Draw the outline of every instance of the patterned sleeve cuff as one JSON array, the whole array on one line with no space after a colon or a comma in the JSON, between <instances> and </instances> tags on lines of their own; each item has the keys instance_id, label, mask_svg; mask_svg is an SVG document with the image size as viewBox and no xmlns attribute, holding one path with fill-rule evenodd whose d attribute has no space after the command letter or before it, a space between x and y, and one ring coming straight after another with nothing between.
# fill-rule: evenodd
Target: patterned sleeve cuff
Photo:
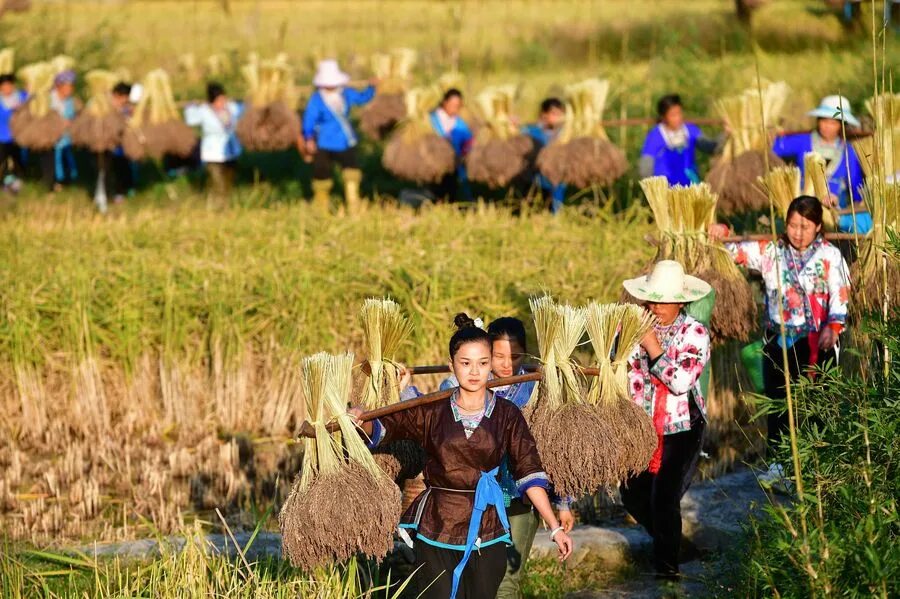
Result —
<instances>
[{"instance_id":1,"label":"patterned sleeve cuff","mask_svg":"<svg viewBox=\"0 0 900 599\"><path fill-rule=\"evenodd\" d=\"M414 399L422 395L422 394L414 385L410 385L401 391L400 396L401 401L405 401L409 400Z\"/></svg>"},{"instance_id":2,"label":"patterned sleeve cuff","mask_svg":"<svg viewBox=\"0 0 900 599\"><path fill-rule=\"evenodd\" d=\"M524 495L529 488L536 487L540 487L546 490L550 487L549 479L546 473L542 471L539 471L528 475L516 481L517 490L520 495Z\"/></svg>"},{"instance_id":3,"label":"patterned sleeve cuff","mask_svg":"<svg viewBox=\"0 0 900 599\"><path fill-rule=\"evenodd\" d=\"M671 360L665 354L661 354L650 367L650 372L662 381L664 381L663 374L666 368L671 365Z\"/></svg>"},{"instance_id":4,"label":"patterned sleeve cuff","mask_svg":"<svg viewBox=\"0 0 900 599\"><path fill-rule=\"evenodd\" d=\"M373 431L371 437L367 443L368 449L373 449L379 446L385 435L386 430L379 419L373 420Z\"/></svg>"}]
</instances>

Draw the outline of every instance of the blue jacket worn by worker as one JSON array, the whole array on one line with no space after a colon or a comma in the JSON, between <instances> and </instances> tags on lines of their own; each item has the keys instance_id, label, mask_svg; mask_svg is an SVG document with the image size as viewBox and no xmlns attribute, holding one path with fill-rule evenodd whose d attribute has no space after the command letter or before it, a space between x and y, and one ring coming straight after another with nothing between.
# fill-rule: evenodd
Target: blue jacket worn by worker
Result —
<instances>
[{"instance_id":1,"label":"blue jacket worn by worker","mask_svg":"<svg viewBox=\"0 0 900 599\"><path fill-rule=\"evenodd\" d=\"M780 157L793 161L800 170L801 175L805 177L804 157L807 153L816 151L828 160L828 152L840 156L840 160L827 161L826 174L829 190L838 200L838 206L842 209L849 208L851 199L855 202L854 207L860 211L855 214L855 227L853 214L840 215L838 226L841 231L867 234L872 227L872 219L862 202L860 188L864 182L864 175L858 158L853 148L840 139L834 144L825 144L816 132L784 135L777 137L773 146L773 152Z\"/></svg>"},{"instance_id":2,"label":"blue jacket worn by worker","mask_svg":"<svg viewBox=\"0 0 900 599\"><path fill-rule=\"evenodd\" d=\"M9 123L14 111L26 101L27 95L25 91L21 90L17 90L8 96L0 96L0 143L9 143L14 141Z\"/></svg>"},{"instance_id":3,"label":"blue jacket worn by worker","mask_svg":"<svg viewBox=\"0 0 900 599\"><path fill-rule=\"evenodd\" d=\"M446 127L442 122L442 115L446 115L440 107L430 113L429 118L435 132L449 141L458 159L458 165L456 171L461 191L461 196L465 199L471 199L472 195L469 187L467 171L462 160L469 152L474 140L473 134L467 123L460 116L452 119L453 127Z\"/></svg>"},{"instance_id":4,"label":"blue jacket worn by worker","mask_svg":"<svg viewBox=\"0 0 900 599\"><path fill-rule=\"evenodd\" d=\"M681 131L669 132L663 124L659 124L651 129L647 135L641 153L641 159L648 162L652 160L652 173L641 172L642 176L665 176L670 186L679 185L685 186L700 182L696 160L696 152L699 140L704 139L703 133L699 127L692 123L685 123Z\"/></svg>"},{"instance_id":5,"label":"blue jacket worn by worker","mask_svg":"<svg viewBox=\"0 0 900 599\"><path fill-rule=\"evenodd\" d=\"M338 113L332 110L323 98L321 89L314 92L307 105L303 115L302 132L304 139L314 139L319 149L336 152L342 152L357 145L358 139L349 121L350 107L367 104L375 96L375 86L370 86L361 91L350 88L342 88L343 101L343 111Z\"/></svg>"},{"instance_id":6,"label":"blue jacket worn by worker","mask_svg":"<svg viewBox=\"0 0 900 599\"><path fill-rule=\"evenodd\" d=\"M549 192L551 196L551 212L555 214L562 208L565 200L566 184L553 185L546 177L539 173L536 174L535 181L542 190ZM543 126L539 122L523 127L522 132L533 139L538 151L545 146L554 141L558 134L558 130L549 129Z\"/></svg>"}]
</instances>

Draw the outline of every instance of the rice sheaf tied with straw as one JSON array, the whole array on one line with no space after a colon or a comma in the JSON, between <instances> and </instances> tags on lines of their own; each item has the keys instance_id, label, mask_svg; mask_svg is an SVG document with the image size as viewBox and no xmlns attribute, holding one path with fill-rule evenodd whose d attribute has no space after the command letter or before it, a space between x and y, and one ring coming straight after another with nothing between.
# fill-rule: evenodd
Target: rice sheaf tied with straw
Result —
<instances>
[{"instance_id":1,"label":"rice sheaf tied with straw","mask_svg":"<svg viewBox=\"0 0 900 599\"><path fill-rule=\"evenodd\" d=\"M643 470L649 462L658 442L649 417L628 399L626 372L628 355L652 323L639 306L596 305L586 309L556 304L549 295L531 300L543 368L543 377L526 409L526 415L545 467L557 493L573 496L594 493L599 488L616 484L629 474ZM602 375L588 384L572 356L587 328L590 332L592 345L598 349L597 363ZM617 350L612 347L618 337Z\"/></svg>"},{"instance_id":2,"label":"rice sheaf tied with straw","mask_svg":"<svg viewBox=\"0 0 900 599\"><path fill-rule=\"evenodd\" d=\"M397 354L400 348L409 338L412 332L412 326L397 303L389 299L373 299L365 300L360 312L360 320L363 328L368 356L368 367L364 369L360 391L360 404L366 411L400 402L400 396ZM414 478L423 470L425 458L424 450L414 441L401 440L379 447L372 451L376 462L392 480L397 481Z\"/></svg>"},{"instance_id":3,"label":"rice sheaf tied with straw","mask_svg":"<svg viewBox=\"0 0 900 599\"><path fill-rule=\"evenodd\" d=\"M537 158L537 165L541 173L554 185L565 183L581 189L597 185L609 185L628 172L628 163L624 152L610 141L602 125L602 117L609 91L609 84L607 80L590 79L566 88L566 120L558 139L541 150Z\"/></svg>"},{"instance_id":4,"label":"rice sheaf tied with straw","mask_svg":"<svg viewBox=\"0 0 900 599\"><path fill-rule=\"evenodd\" d=\"M409 90L404 97L408 117L394 129L384 149L382 160L383 165L388 171L401 178L418 183L437 183L456 169L456 156L450 142L436 133L429 119L430 111L438 102L440 98L439 90L432 87L420 87Z\"/></svg>"},{"instance_id":5,"label":"rice sheaf tied with straw","mask_svg":"<svg viewBox=\"0 0 900 599\"><path fill-rule=\"evenodd\" d=\"M681 263L687 272L709 283L715 291L716 296L709 327L712 339L717 342L727 339L747 341L757 327L757 308L749 283L724 246L711 240L708 235L709 226L715 222L717 198L708 184L669 187L665 177L653 177L641 180L640 184L652 211L660 236L657 253L647 270L660 260L675 260Z\"/></svg>"},{"instance_id":6,"label":"rice sheaf tied with straw","mask_svg":"<svg viewBox=\"0 0 900 599\"><path fill-rule=\"evenodd\" d=\"M19 76L23 83L29 99L14 112L10 120L10 129L17 144L34 151L45 151L53 148L66 132L67 124L60 114L50 107L50 93L59 68L65 66L59 61L55 62L36 62L24 67L19 71Z\"/></svg>"},{"instance_id":7,"label":"rice sheaf tied with straw","mask_svg":"<svg viewBox=\"0 0 900 599\"><path fill-rule=\"evenodd\" d=\"M769 168L784 165L783 161L770 150L766 128L775 125L780 118L790 90L784 82L766 83L761 89L755 88L749 89L738 95L719 99L715 104L715 109L731 132L722 153L714 162L706 178L712 189L719 197L718 210L720 214L726 215L766 209L768 205L766 194L757 181Z\"/></svg>"},{"instance_id":8,"label":"rice sheaf tied with straw","mask_svg":"<svg viewBox=\"0 0 900 599\"><path fill-rule=\"evenodd\" d=\"M382 140L392 131L395 126L407 117L407 107L404 95L408 88L412 77L412 71L417 59L417 51L407 48L397 48L387 53L375 53L371 59L373 73L379 81L374 99L363 108L360 114L360 128L369 137L376 140Z\"/></svg>"},{"instance_id":9,"label":"rice sheaf tied with straw","mask_svg":"<svg viewBox=\"0 0 900 599\"><path fill-rule=\"evenodd\" d=\"M143 82L143 94L135 108L123 135L123 150L130 159L138 161L148 158L159 159L168 154L180 157L187 157L192 153L197 141L197 134L182 119L173 97L169 76L163 69L156 69L146 75Z\"/></svg>"},{"instance_id":10,"label":"rice sheaf tied with straw","mask_svg":"<svg viewBox=\"0 0 900 599\"><path fill-rule=\"evenodd\" d=\"M401 500L400 490L379 468L345 410L351 395L353 354L333 355L320 353L303 360L301 385L308 415L315 432L315 438L304 440L304 454L302 468L279 515L283 553L295 567L307 570L334 562L342 562L360 553L379 559L393 548L393 532L400 518ZM339 432L329 433L325 424L336 419L340 426Z\"/></svg>"},{"instance_id":11,"label":"rice sheaf tied with straw","mask_svg":"<svg viewBox=\"0 0 900 599\"><path fill-rule=\"evenodd\" d=\"M273 59L260 62L254 54L241 71L247 85L248 97L247 106L236 126L236 133L242 145L246 150L254 152L264 152L281 151L294 147L301 132L300 118L295 109L297 102L297 94L293 79L293 71L286 54L282 53Z\"/></svg>"},{"instance_id":12,"label":"rice sheaf tied with straw","mask_svg":"<svg viewBox=\"0 0 900 599\"><path fill-rule=\"evenodd\" d=\"M515 178L524 172L528 165L527 156L534 151L534 144L531 138L519 132L512 118L513 105L517 90L515 85L487 87L475 98L485 123L479 130L472 149L465 159L468 176L471 180L483 183L492 188L505 187Z\"/></svg>"},{"instance_id":13,"label":"rice sheaf tied with straw","mask_svg":"<svg viewBox=\"0 0 900 599\"><path fill-rule=\"evenodd\" d=\"M112 151L120 145L126 125L125 116L113 107L110 99L112 90L119 79L119 74L104 70L92 70L86 74L85 79L90 90L90 97L84 110L80 112L73 122L70 131L73 143L97 153Z\"/></svg>"}]
</instances>

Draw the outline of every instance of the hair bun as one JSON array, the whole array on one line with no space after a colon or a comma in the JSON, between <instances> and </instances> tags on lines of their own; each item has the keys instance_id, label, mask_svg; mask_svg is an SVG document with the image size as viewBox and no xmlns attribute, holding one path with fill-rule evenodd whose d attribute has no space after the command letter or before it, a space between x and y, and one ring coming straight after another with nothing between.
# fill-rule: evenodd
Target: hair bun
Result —
<instances>
[{"instance_id":1,"label":"hair bun","mask_svg":"<svg viewBox=\"0 0 900 599\"><path fill-rule=\"evenodd\" d=\"M457 314L454 318L454 324L459 330L476 326L474 319L470 318L467 314L462 312Z\"/></svg>"}]
</instances>

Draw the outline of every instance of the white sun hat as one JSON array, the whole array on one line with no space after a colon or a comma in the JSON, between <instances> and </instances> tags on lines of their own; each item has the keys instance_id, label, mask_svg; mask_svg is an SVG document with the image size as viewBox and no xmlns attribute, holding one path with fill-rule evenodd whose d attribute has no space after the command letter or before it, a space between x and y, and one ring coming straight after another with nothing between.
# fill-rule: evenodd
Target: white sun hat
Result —
<instances>
[{"instance_id":1,"label":"white sun hat","mask_svg":"<svg viewBox=\"0 0 900 599\"><path fill-rule=\"evenodd\" d=\"M660 303L689 303L705 297L712 289L708 283L696 277L685 274L683 266L679 262L670 260L663 260L655 264L651 274L624 281L623 286L632 296L641 301Z\"/></svg>"},{"instance_id":2,"label":"white sun hat","mask_svg":"<svg viewBox=\"0 0 900 599\"><path fill-rule=\"evenodd\" d=\"M843 121L848 125L857 128L861 126L860 122L852 113L850 101L845 97L838 95L831 95L823 98L818 107L808 113L809 117L834 119Z\"/></svg>"},{"instance_id":3,"label":"white sun hat","mask_svg":"<svg viewBox=\"0 0 900 599\"><path fill-rule=\"evenodd\" d=\"M350 82L350 76L341 70L336 60L330 59L319 61L313 81L314 86L328 88L341 87Z\"/></svg>"},{"instance_id":4,"label":"white sun hat","mask_svg":"<svg viewBox=\"0 0 900 599\"><path fill-rule=\"evenodd\" d=\"M143 85L139 83L132 84L131 90L129 94L129 102L133 104L137 104L140 100L143 95Z\"/></svg>"}]
</instances>

